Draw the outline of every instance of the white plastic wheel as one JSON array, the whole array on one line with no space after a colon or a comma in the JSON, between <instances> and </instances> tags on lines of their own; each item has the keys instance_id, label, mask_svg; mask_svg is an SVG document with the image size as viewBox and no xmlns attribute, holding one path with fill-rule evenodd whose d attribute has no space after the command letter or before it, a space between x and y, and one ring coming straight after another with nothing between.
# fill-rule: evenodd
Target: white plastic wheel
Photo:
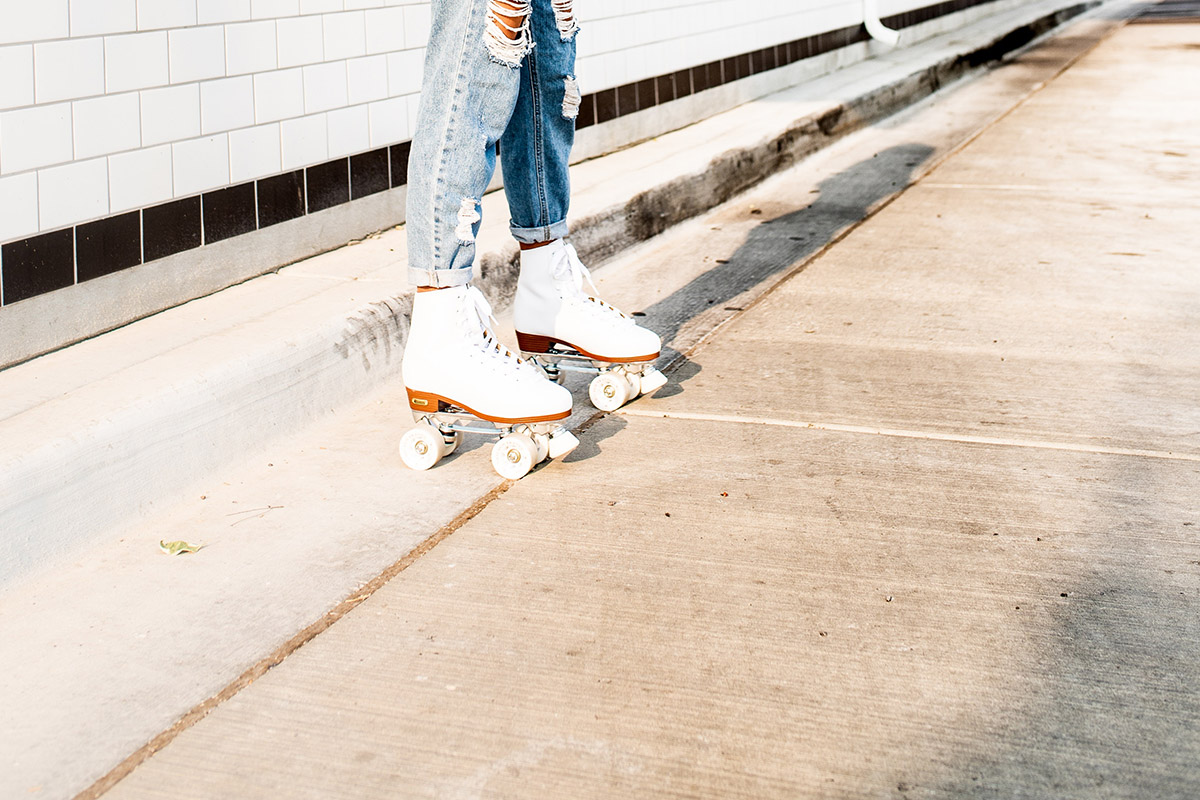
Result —
<instances>
[{"instance_id":1,"label":"white plastic wheel","mask_svg":"<svg viewBox=\"0 0 1200 800\"><path fill-rule=\"evenodd\" d=\"M414 470L421 471L430 469L439 462L445 451L445 444L442 434L434 426L427 423L422 423L411 429L404 434L399 444L399 453L405 465Z\"/></svg>"},{"instance_id":2,"label":"white plastic wheel","mask_svg":"<svg viewBox=\"0 0 1200 800\"><path fill-rule=\"evenodd\" d=\"M604 373L597 376L591 383L589 387L589 396L594 406L603 411L615 411L625 404L630 398L630 383L621 375L614 373Z\"/></svg>"},{"instance_id":3,"label":"white plastic wheel","mask_svg":"<svg viewBox=\"0 0 1200 800\"><path fill-rule=\"evenodd\" d=\"M511 434L500 439L494 447L492 453L492 464L498 474L507 479L516 480L525 476L537 462L538 447L527 434Z\"/></svg>"},{"instance_id":4,"label":"white plastic wheel","mask_svg":"<svg viewBox=\"0 0 1200 800\"><path fill-rule=\"evenodd\" d=\"M640 390L641 394L652 394L667 384L668 379L661 371L654 367L649 367L642 372L640 378Z\"/></svg>"},{"instance_id":5,"label":"white plastic wheel","mask_svg":"<svg viewBox=\"0 0 1200 800\"><path fill-rule=\"evenodd\" d=\"M549 453L549 435L544 433L539 433L532 436L534 442L537 448L537 456L536 463L540 463L546 459Z\"/></svg>"},{"instance_id":6,"label":"white plastic wheel","mask_svg":"<svg viewBox=\"0 0 1200 800\"><path fill-rule=\"evenodd\" d=\"M443 457L452 454L462 442L463 436L462 431L453 431L451 441L446 441L445 436L443 436L443 448L442 453Z\"/></svg>"},{"instance_id":7,"label":"white plastic wheel","mask_svg":"<svg viewBox=\"0 0 1200 800\"><path fill-rule=\"evenodd\" d=\"M550 458L561 458L573 452L579 446L579 439L572 433L560 427L550 438L548 445L548 454Z\"/></svg>"},{"instance_id":8,"label":"white plastic wheel","mask_svg":"<svg viewBox=\"0 0 1200 800\"><path fill-rule=\"evenodd\" d=\"M626 372L624 376L630 387L630 398L637 398L641 393L641 375L638 373L630 372Z\"/></svg>"}]
</instances>

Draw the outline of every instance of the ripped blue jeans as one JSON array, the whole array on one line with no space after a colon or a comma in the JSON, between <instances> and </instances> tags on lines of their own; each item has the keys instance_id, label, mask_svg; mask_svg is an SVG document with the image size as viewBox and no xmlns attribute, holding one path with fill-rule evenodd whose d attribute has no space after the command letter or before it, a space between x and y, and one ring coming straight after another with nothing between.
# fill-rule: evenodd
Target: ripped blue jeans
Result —
<instances>
[{"instance_id":1,"label":"ripped blue jeans","mask_svg":"<svg viewBox=\"0 0 1200 800\"><path fill-rule=\"evenodd\" d=\"M576 22L571 0L432 0L432 21L416 129L410 154L406 222L409 257L409 281L418 286L454 287L471 281L481 215L480 200L495 170L498 141L513 236L522 243L538 243L566 236L570 189L568 167L580 97L574 75Z\"/></svg>"}]
</instances>

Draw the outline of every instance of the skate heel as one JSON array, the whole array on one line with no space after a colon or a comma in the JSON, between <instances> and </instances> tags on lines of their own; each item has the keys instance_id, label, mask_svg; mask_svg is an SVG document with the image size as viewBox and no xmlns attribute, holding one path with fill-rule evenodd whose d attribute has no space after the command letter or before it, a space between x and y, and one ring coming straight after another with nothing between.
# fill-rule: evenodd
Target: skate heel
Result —
<instances>
[{"instance_id":1,"label":"skate heel","mask_svg":"<svg viewBox=\"0 0 1200 800\"><path fill-rule=\"evenodd\" d=\"M406 387L410 410L424 414L434 413L442 410L441 399L437 396L429 393L412 390Z\"/></svg>"},{"instance_id":2,"label":"skate heel","mask_svg":"<svg viewBox=\"0 0 1200 800\"><path fill-rule=\"evenodd\" d=\"M518 342L519 349L528 353L548 353L557 342L552 338L544 336L523 333L518 331L516 334Z\"/></svg>"}]
</instances>

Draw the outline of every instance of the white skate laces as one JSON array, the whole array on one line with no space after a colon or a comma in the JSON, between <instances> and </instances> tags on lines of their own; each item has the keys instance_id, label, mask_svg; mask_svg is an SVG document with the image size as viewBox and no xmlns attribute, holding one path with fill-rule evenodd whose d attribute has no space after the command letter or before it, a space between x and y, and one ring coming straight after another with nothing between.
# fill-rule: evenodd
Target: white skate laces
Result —
<instances>
[{"instance_id":1,"label":"white skate laces","mask_svg":"<svg viewBox=\"0 0 1200 800\"><path fill-rule=\"evenodd\" d=\"M468 286L462 297L462 329L466 340L471 347L471 354L493 372L515 372L527 377L542 379L541 373L514 353L498 339L494 331L498 324L489 302L480 290L473 286Z\"/></svg>"},{"instance_id":2,"label":"white skate laces","mask_svg":"<svg viewBox=\"0 0 1200 800\"><path fill-rule=\"evenodd\" d=\"M574 291L564 294L564 299L589 314L601 316L610 321L620 320L620 324L635 325L635 321L615 307L597 298L599 292L590 275L590 271L579 258L573 245L567 243L564 248L565 257L556 262L551 270L555 281L570 287ZM585 282L591 290L591 295L584 293L583 288Z\"/></svg>"}]
</instances>

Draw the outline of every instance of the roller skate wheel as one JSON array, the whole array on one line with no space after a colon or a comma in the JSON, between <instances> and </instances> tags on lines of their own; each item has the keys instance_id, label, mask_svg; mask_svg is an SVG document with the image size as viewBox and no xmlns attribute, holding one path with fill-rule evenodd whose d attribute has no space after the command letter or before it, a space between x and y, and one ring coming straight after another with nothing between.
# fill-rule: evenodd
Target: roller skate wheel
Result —
<instances>
[{"instance_id":1,"label":"roller skate wheel","mask_svg":"<svg viewBox=\"0 0 1200 800\"><path fill-rule=\"evenodd\" d=\"M578 438L569 431L564 429L555 433L549 437L549 446L548 453L549 457L555 459L560 458L574 451L579 444Z\"/></svg>"},{"instance_id":2,"label":"roller skate wheel","mask_svg":"<svg viewBox=\"0 0 1200 800\"><path fill-rule=\"evenodd\" d=\"M537 449L537 456L536 463L540 463L548 457L550 446L550 438L548 434L542 433L532 435L532 437Z\"/></svg>"},{"instance_id":3,"label":"roller skate wheel","mask_svg":"<svg viewBox=\"0 0 1200 800\"><path fill-rule=\"evenodd\" d=\"M404 434L399 443L399 453L405 465L414 470L421 471L428 470L437 464L445 453L446 444L442 434L436 427L426 423L412 428Z\"/></svg>"},{"instance_id":4,"label":"roller skate wheel","mask_svg":"<svg viewBox=\"0 0 1200 800\"><path fill-rule=\"evenodd\" d=\"M654 367L650 367L642 372L640 378L640 394L651 394L666 385L668 381L667 377L660 371Z\"/></svg>"},{"instance_id":5,"label":"roller skate wheel","mask_svg":"<svg viewBox=\"0 0 1200 800\"><path fill-rule=\"evenodd\" d=\"M625 404L630 398L630 383L624 377L614 373L603 373L595 378L591 383L589 389L589 396L594 406L603 411L615 411Z\"/></svg>"},{"instance_id":6,"label":"roller skate wheel","mask_svg":"<svg viewBox=\"0 0 1200 800\"><path fill-rule=\"evenodd\" d=\"M630 398L637 398L641 393L641 378L640 374L632 372L626 372L624 376L630 387Z\"/></svg>"},{"instance_id":7,"label":"roller skate wheel","mask_svg":"<svg viewBox=\"0 0 1200 800\"><path fill-rule=\"evenodd\" d=\"M538 447L528 435L522 434L511 434L500 439L494 447L492 453L492 464L498 474L507 479L516 480L525 476L537 462Z\"/></svg>"}]
</instances>

